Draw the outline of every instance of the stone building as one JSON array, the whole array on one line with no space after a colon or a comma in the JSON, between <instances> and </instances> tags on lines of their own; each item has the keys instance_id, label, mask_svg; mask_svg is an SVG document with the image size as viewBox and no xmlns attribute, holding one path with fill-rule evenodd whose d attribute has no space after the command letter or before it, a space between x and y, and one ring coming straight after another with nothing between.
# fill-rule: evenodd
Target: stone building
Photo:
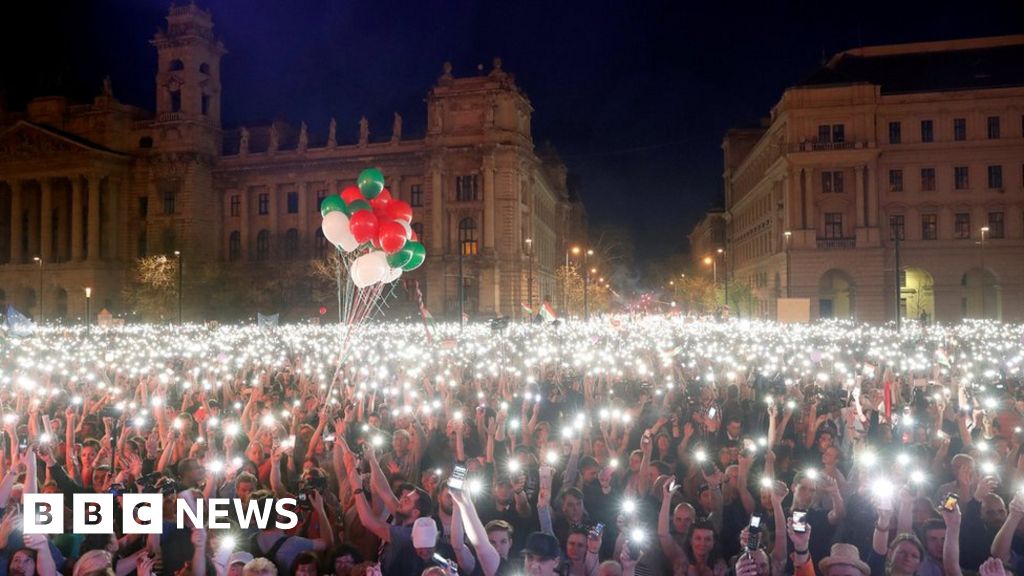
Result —
<instances>
[{"instance_id":1,"label":"stone building","mask_svg":"<svg viewBox=\"0 0 1024 576\"><path fill-rule=\"evenodd\" d=\"M584 237L582 206L566 186L566 170L556 156L535 154L531 131L532 104L497 58L489 73L457 78L448 63L427 96L427 134L419 138L402 137L402 117L396 113L389 138L370 138L369 122L360 119L357 142L348 143L333 119L320 137L303 123L297 130L283 122L225 130L221 122L221 59L226 49L214 34L211 14L193 5L171 7L166 26L151 41L157 52L155 113L118 102L107 79L92 104L74 104L61 97L36 98L23 113L0 112L0 296L23 311L38 316L40 292L46 319L82 314L85 286L92 287L94 310L104 307L127 315L120 295L137 257L181 252L187 292L189 268L212 264L250 280L276 272L282 263L325 257L331 249L320 231L319 199L353 183L360 170L375 165L385 173L390 191L414 207L414 227L428 251L427 264L407 277L418 279L428 307L436 315L457 311L461 247L467 313L518 315L527 297L528 266L533 263L534 305L544 299L559 301L554 271L565 245ZM297 294L285 314L304 315L322 304Z\"/></svg>"},{"instance_id":2,"label":"stone building","mask_svg":"<svg viewBox=\"0 0 1024 576\"><path fill-rule=\"evenodd\" d=\"M777 298L809 298L812 317L846 317L875 322L895 319L898 309L903 317L951 321L973 316L1024 321L1024 36L1000 37L859 48L842 52L802 82L784 91L764 128L731 130L723 141L727 231L725 251L731 283L749 285L754 316L775 317Z\"/></svg>"}]
</instances>

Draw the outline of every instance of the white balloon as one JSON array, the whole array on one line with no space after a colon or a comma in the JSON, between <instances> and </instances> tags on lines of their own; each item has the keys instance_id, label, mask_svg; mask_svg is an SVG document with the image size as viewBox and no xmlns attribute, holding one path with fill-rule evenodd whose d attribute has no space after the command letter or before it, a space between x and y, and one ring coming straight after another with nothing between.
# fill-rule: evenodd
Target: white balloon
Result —
<instances>
[{"instance_id":1,"label":"white balloon","mask_svg":"<svg viewBox=\"0 0 1024 576\"><path fill-rule=\"evenodd\" d=\"M385 283L389 283L393 282L397 280L402 276L403 270L400 268L390 268L390 269L386 277L383 281Z\"/></svg>"},{"instance_id":2,"label":"white balloon","mask_svg":"<svg viewBox=\"0 0 1024 576\"><path fill-rule=\"evenodd\" d=\"M335 245L340 247L347 252L351 252L359 245L351 233L349 225L349 218L343 213L339 211L335 211L327 214L324 218L322 224L322 230L325 238Z\"/></svg>"},{"instance_id":3,"label":"white balloon","mask_svg":"<svg viewBox=\"0 0 1024 576\"><path fill-rule=\"evenodd\" d=\"M402 220L394 220L398 223L405 229L405 237L407 240L412 238L412 229L410 223L406 222Z\"/></svg>"},{"instance_id":4,"label":"white balloon","mask_svg":"<svg viewBox=\"0 0 1024 576\"><path fill-rule=\"evenodd\" d=\"M390 268L387 262L386 255L380 251L373 251L358 257L352 264L350 272L353 283L360 288L364 288L384 280L390 272Z\"/></svg>"}]
</instances>

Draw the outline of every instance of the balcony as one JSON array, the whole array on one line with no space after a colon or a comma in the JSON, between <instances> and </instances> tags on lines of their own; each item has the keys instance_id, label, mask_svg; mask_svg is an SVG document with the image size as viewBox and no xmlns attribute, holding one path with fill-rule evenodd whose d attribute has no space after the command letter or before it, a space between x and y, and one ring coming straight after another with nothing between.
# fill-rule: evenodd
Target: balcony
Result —
<instances>
[{"instance_id":1,"label":"balcony","mask_svg":"<svg viewBox=\"0 0 1024 576\"><path fill-rule=\"evenodd\" d=\"M842 238L817 238L816 245L817 249L822 250L847 250L856 248L856 238L854 237Z\"/></svg>"},{"instance_id":2,"label":"balcony","mask_svg":"<svg viewBox=\"0 0 1024 576\"><path fill-rule=\"evenodd\" d=\"M803 152L826 151L860 149L866 147L866 143L857 141L831 142L822 142L804 141L790 145L790 152Z\"/></svg>"}]
</instances>

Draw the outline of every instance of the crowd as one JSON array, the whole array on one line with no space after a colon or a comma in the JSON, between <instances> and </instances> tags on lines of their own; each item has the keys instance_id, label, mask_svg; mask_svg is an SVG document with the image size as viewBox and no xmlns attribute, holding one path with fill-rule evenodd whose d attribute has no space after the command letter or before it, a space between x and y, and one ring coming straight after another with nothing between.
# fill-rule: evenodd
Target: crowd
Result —
<instances>
[{"instance_id":1,"label":"crowd","mask_svg":"<svg viewBox=\"0 0 1024 576\"><path fill-rule=\"evenodd\" d=\"M16 576L181 575L252 576L512 574L744 576L789 574L834 576L1024 574L1024 389L1022 382L1024 327L987 322L893 328L834 322L800 325L658 317L608 317L585 322L496 325L366 323L347 338L337 327L273 327L137 326L92 330L44 328L28 338L3 338L0 396L4 432L0 447L0 573ZM64 494L69 507L74 493L163 494L166 513L162 533L102 535L65 534L22 534L22 495L35 492ZM231 530L176 525L174 506L217 497L238 499L243 503L296 499L297 526L244 529L233 512Z\"/></svg>"}]
</instances>

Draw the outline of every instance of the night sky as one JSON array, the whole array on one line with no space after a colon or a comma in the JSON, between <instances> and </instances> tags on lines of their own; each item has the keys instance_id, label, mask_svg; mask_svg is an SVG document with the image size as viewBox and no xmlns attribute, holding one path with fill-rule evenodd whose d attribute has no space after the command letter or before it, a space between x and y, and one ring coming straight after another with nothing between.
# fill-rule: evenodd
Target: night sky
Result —
<instances>
[{"instance_id":1,"label":"night sky","mask_svg":"<svg viewBox=\"0 0 1024 576\"><path fill-rule=\"evenodd\" d=\"M200 0L199 5L212 10L216 32L229 51L222 61L224 127L265 123L276 118L308 123L312 132L324 134L329 117L337 117L341 142L355 141L360 114L368 116L372 139L389 137L393 110L405 118L404 134L412 138L425 132L425 95L441 71L442 61L451 60L456 76L471 75L498 55L532 100L535 143L553 142L574 175L594 228L617 226L632 230L641 264L685 250L687 233L706 207L721 201L721 138L728 128L756 124L778 100L783 90L815 70L824 55L863 45L1024 33L1024 1L777 2L495 1ZM115 94L121 101L153 109L156 54L148 42L168 11L165 0L31 1L6 2L0 26L0 81L9 109L20 110L31 96L60 93L85 102L97 93L104 75L111 75Z\"/></svg>"}]
</instances>

